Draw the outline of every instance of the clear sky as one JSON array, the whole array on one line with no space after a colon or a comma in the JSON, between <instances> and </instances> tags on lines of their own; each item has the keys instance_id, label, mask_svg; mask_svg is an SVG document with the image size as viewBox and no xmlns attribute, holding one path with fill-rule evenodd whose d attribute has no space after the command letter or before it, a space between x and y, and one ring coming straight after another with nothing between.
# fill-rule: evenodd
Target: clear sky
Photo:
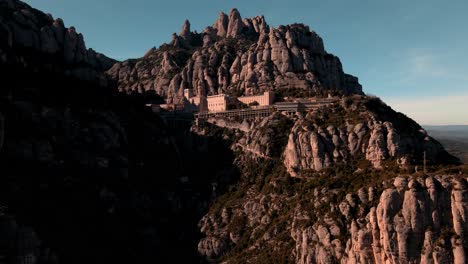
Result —
<instances>
[{"instance_id":1,"label":"clear sky","mask_svg":"<svg viewBox=\"0 0 468 264\"><path fill-rule=\"evenodd\" d=\"M179 32L185 19L189 19L193 30L201 31L216 20L220 11L228 12L233 7L238 8L243 18L263 14L271 26L300 22L308 25L323 37L327 51L339 56L346 72L358 76L365 92L380 96L396 110L403 112L422 124L468 124L468 0L262 0L79 0L25 0L31 6L64 19L66 26L74 26L84 35L87 46L119 60L142 56L149 48L170 41L172 32Z\"/></svg>"}]
</instances>

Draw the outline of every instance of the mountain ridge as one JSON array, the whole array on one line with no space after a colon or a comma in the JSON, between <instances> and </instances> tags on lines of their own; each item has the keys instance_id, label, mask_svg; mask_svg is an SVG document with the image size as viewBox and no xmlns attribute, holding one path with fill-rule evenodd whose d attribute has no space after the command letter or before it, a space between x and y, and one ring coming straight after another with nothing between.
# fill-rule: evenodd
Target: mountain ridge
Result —
<instances>
[{"instance_id":1,"label":"mountain ridge","mask_svg":"<svg viewBox=\"0 0 468 264\"><path fill-rule=\"evenodd\" d=\"M188 21L172 43L147 53L146 59L116 63L107 74L119 74L107 80L104 70L113 63L93 63L94 54L85 48L83 37L70 28L56 36L45 33L63 29L59 22L17 0L0 0L0 72L4 74L0 91L0 203L0 262L45 264L70 263L273 263L327 264L332 263L465 263L468 250L468 171L418 124L403 114L395 112L378 98L357 93L346 94L346 90L327 89L334 84L344 85L346 78L336 57L322 53L320 39L302 25L280 27L259 39L266 27L261 16L250 20L251 26L247 26L235 11L230 16L220 14L215 31L203 35L190 33ZM247 78L258 75L264 67L272 70L274 87L298 96L310 93L300 78L304 73L287 71L306 66L291 59L298 42L318 51L309 67L328 61L331 67L313 68L326 74L315 78L315 95L342 94L333 104L324 105L312 111L287 114L277 111L264 118L245 119L213 117L198 124L187 124L172 128L160 116L145 105L147 97L138 93L125 94L117 91L145 90L145 83L154 80L167 100L177 101L177 76L193 89L194 79L199 92L210 94L212 88L222 83L227 85L225 92L242 94L269 89L271 83ZM271 46L270 59L263 63L264 46ZM215 70L228 79L210 79ZM183 69L185 77L178 72L182 63L192 65ZM273 42L280 55L273 61ZM218 62L209 63L212 54ZM203 48L205 35L209 43ZM55 53L46 51L55 46ZM61 45L47 45L56 41Z\"/></svg>"},{"instance_id":2,"label":"mountain ridge","mask_svg":"<svg viewBox=\"0 0 468 264\"><path fill-rule=\"evenodd\" d=\"M119 90L129 92L135 91L140 92L153 90L170 102L180 103L183 99L183 89L191 89L194 95L204 96L224 93L240 95L258 94L269 90L296 89L305 94L326 94L333 91L345 94L362 94L362 88L356 77L344 73L339 58L326 52L321 38L305 24L293 24L270 29L263 16L242 19L237 9L231 9L229 16L221 12L216 22L201 33L190 32L190 24L187 19L179 34L173 34L171 42L149 50L144 57L117 63L107 72L110 78L118 82Z\"/></svg>"}]
</instances>

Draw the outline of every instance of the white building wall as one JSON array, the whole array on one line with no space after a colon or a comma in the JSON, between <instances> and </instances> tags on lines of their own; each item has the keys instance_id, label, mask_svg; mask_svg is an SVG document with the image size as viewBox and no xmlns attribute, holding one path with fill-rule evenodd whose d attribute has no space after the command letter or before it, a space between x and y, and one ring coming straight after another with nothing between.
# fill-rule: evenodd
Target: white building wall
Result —
<instances>
[{"instance_id":1,"label":"white building wall","mask_svg":"<svg viewBox=\"0 0 468 264\"><path fill-rule=\"evenodd\" d=\"M252 96L239 97L238 100L245 104L249 104L256 101L257 102L258 102L260 106L265 106L272 105L274 100L274 93L272 92L264 92L264 95Z\"/></svg>"},{"instance_id":2,"label":"white building wall","mask_svg":"<svg viewBox=\"0 0 468 264\"><path fill-rule=\"evenodd\" d=\"M224 94L219 94L221 95L208 96L207 98L208 106L208 110L209 112L213 112L226 111L227 109L227 96Z\"/></svg>"},{"instance_id":3,"label":"white building wall","mask_svg":"<svg viewBox=\"0 0 468 264\"><path fill-rule=\"evenodd\" d=\"M199 112L215 112L226 111L228 106L228 96L224 94L215 95L206 97L201 97L197 96L193 97L193 95L189 89L187 89L183 92L185 97L188 101L191 106L197 107ZM245 104L249 104L253 102L258 102L260 106L268 106L273 104L274 98L274 92L264 92L264 95L239 97L237 99Z\"/></svg>"}]
</instances>

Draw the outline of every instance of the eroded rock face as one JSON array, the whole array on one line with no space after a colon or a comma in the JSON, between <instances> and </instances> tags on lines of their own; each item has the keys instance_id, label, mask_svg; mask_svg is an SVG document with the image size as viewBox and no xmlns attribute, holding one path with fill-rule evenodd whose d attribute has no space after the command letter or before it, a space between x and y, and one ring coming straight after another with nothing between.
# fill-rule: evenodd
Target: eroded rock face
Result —
<instances>
[{"instance_id":1,"label":"eroded rock face","mask_svg":"<svg viewBox=\"0 0 468 264\"><path fill-rule=\"evenodd\" d=\"M356 191L341 195L342 199L336 200L336 194L343 192L339 189L334 189L318 186L309 192L297 187L292 193L264 192L254 184L248 187L241 198L234 199L225 204L219 209L212 211L203 217L199 224L200 230L205 236L199 243L198 252L214 262L224 256L225 261L229 262L240 257L254 260L266 250L281 260L293 256L287 263L315 264L342 263L466 263L467 243L467 229L468 189L466 179L457 175L433 175L426 177L398 177L368 186L364 186ZM276 186L273 175L268 184ZM276 255L275 250L279 250L281 255ZM242 250L240 255L232 254Z\"/></svg>"},{"instance_id":2,"label":"eroded rock face","mask_svg":"<svg viewBox=\"0 0 468 264\"><path fill-rule=\"evenodd\" d=\"M423 144L427 144L431 147L439 149L439 151L444 151L437 143L432 141L424 142L425 135L415 136L405 135L394 129L391 123L387 122L369 122L368 124L360 123L348 126L347 129L330 126L325 128L317 126L305 127L301 121L298 121L292 130L289 136L289 140L284 154L285 158L285 165L293 176L297 174L294 171L305 169L315 170L319 171L323 169L342 162L347 162L355 158L361 158L370 162L374 168L382 168L382 162L388 159L403 160L411 160L416 161L414 150ZM433 156L429 156L428 159L433 160L437 159L437 151ZM403 143L399 140L402 138Z\"/></svg>"},{"instance_id":3,"label":"eroded rock face","mask_svg":"<svg viewBox=\"0 0 468 264\"><path fill-rule=\"evenodd\" d=\"M465 179L457 179L447 176L421 178L410 180L408 185L403 188L395 188L390 185L383 191L377 204L368 210L362 209L370 204L364 200L357 199L355 205L344 200L340 208L345 204L357 214L350 216L341 211L346 220L346 226L349 238L344 240L339 237L345 233L342 231L332 235L338 223L316 224L306 228L293 228L291 234L296 242L296 263L330 263L335 260L341 263L466 263L467 241L466 228L466 212L468 205L466 198L467 189Z\"/></svg>"},{"instance_id":4,"label":"eroded rock face","mask_svg":"<svg viewBox=\"0 0 468 264\"><path fill-rule=\"evenodd\" d=\"M218 20L213 24L213 28L217 30L217 35L221 37L225 37L227 33L228 30L229 20L228 16L223 12L220 12Z\"/></svg>"},{"instance_id":5,"label":"eroded rock face","mask_svg":"<svg viewBox=\"0 0 468 264\"><path fill-rule=\"evenodd\" d=\"M141 263L162 261L180 263L200 262L192 253L197 249L200 255L214 261L226 256L242 263L273 259L280 263L466 263L468 189L465 175L442 175L398 177L354 190L328 188L325 182L311 187L316 179L291 178L287 170L320 169L361 155L375 167L383 166L381 157L392 158L421 159L416 154L426 149L428 158L437 163L443 151L420 127L378 105L377 111L348 108L365 115L356 122L329 109L334 117L313 121L314 115L286 117L277 113L267 118L238 124L216 120L216 125L235 131L221 139L234 141L231 146L209 135L184 134L177 145L164 123L149 110L125 97L121 98L89 87L89 83L77 84L81 96L76 100L62 89L59 97L47 89L73 86L69 78L43 79L27 70L19 71L9 70L17 84L3 97L0 118L0 144L2 171L0 209L0 259L37 263L87 262L112 262ZM316 85L317 89L357 80L341 73L339 61L325 52L319 38L301 24L270 30L262 17L241 20L240 15L232 14L233 27L229 17L221 15L216 27L206 30L203 37L190 32L188 22L172 44L176 51L151 49L143 60L122 62L113 68L132 90L154 89L175 101L184 87L195 89L198 94L214 94L240 87L250 92L275 87ZM34 68L39 65L33 58L50 59L55 54L60 60L50 65L64 76L71 74L89 81L112 63L92 50L85 51L83 37L72 28L66 28L61 20L39 13L18 1L0 0L1 14L11 15L8 20L0 19L0 58L2 67L21 65ZM220 40L224 34L238 34L236 45ZM192 228L200 217L199 227L204 236L198 243L191 243L200 234ZM233 186L227 196L215 198L226 185ZM239 43L247 43L247 49L229 50ZM5 196L12 211L5 214L3 204ZM31 57L15 51L24 49L35 51ZM201 48L192 53L186 50L187 45ZM22 84L17 76L32 80ZM320 78L314 77L319 68L323 70ZM240 177L238 186L231 180L236 176ZM304 73L294 69L317 69ZM186 175L193 170L202 175ZM238 246L240 253L230 251ZM11 215L19 211L17 219ZM283 148L290 143L289 151Z\"/></svg>"},{"instance_id":6,"label":"eroded rock face","mask_svg":"<svg viewBox=\"0 0 468 264\"><path fill-rule=\"evenodd\" d=\"M188 263L197 262L195 225L205 211L211 196L211 182L219 182L204 176L195 180L207 182L194 184L209 188L199 189L186 187L195 179L182 172L182 165L195 168L182 161L181 151L192 161L193 156L208 161L202 153L228 156L229 149L218 143L210 144L209 140L183 135L180 141L170 134L162 120L140 102L135 102L131 96L119 95L110 83L101 82L104 72L114 61L85 47L83 37L72 27L66 28L62 20L51 17L17 0L0 0L0 166L2 170L0 180L0 263L148 263L161 262ZM178 68L170 56L163 56L165 66L169 71ZM226 173L199 173L200 175L221 175L225 179ZM203 167L215 170L211 164ZM172 250L185 253L175 255ZM197 151L200 155L188 154ZM199 215L193 217L191 211ZM157 174L165 177L153 177Z\"/></svg>"},{"instance_id":7,"label":"eroded rock face","mask_svg":"<svg viewBox=\"0 0 468 264\"><path fill-rule=\"evenodd\" d=\"M0 9L2 9L0 16L0 59L2 63L6 63L12 65L21 65L24 67L45 67L39 63L48 64L48 67L56 67L55 71L60 71L67 70L70 75L83 80L105 82L106 78L102 74L102 72L108 70L116 61L92 50L86 48L82 34L77 33L74 27L66 28L61 19L53 19L51 15L47 15L39 11L32 8L23 2L11 0L12 1L0 1ZM16 51L24 48L29 49L30 53L35 53L34 57L30 58L28 54ZM56 61L47 61L54 57ZM42 57L42 62L38 57Z\"/></svg>"},{"instance_id":8,"label":"eroded rock face","mask_svg":"<svg viewBox=\"0 0 468 264\"><path fill-rule=\"evenodd\" d=\"M241 198L233 198L221 207L205 215L199 223L200 230L205 236L199 243L198 250L200 254L211 260L215 261L222 257L228 262L241 256L255 259L266 247L269 252L282 251L278 257L292 256L293 260L287 262L308 264L317 263L466 263L467 244L466 219L468 186L465 178L455 175L434 175L426 177L398 177L368 186L363 186L356 191L341 195L342 199L336 200L337 194L343 190L318 186L309 191L296 187L292 193L264 191L255 184L248 186ZM275 175L263 184L280 188L275 181ZM245 151L244 154L261 162L266 162L261 155L252 155ZM241 255L232 255L232 251L239 251L239 247L243 250ZM290 246L287 236L293 241ZM240 159L240 164L246 160Z\"/></svg>"},{"instance_id":9,"label":"eroded rock face","mask_svg":"<svg viewBox=\"0 0 468 264\"><path fill-rule=\"evenodd\" d=\"M242 31L244 25L243 24L241 16L238 10L237 9L233 9L230 11L229 18L227 33L227 36L235 38L239 36L239 35Z\"/></svg>"},{"instance_id":10,"label":"eroded rock face","mask_svg":"<svg viewBox=\"0 0 468 264\"><path fill-rule=\"evenodd\" d=\"M200 220L199 225L201 232L207 236L199 241L198 248L198 252L204 256L211 260L215 260L227 253L234 246L239 243L247 228L251 228L254 230L260 230L272 222L271 215L276 213L282 206L280 197L273 197L269 195L260 195L252 191L248 191L245 199L245 203L233 208L223 208L222 212L220 217L216 215L208 214ZM251 247L253 251L256 247L261 248L261 243L267 243L271 238L275 236L275 230L271 230L270 232L266 232L263 236L259 237L257 243ZM253 232L247 235L253 237Z\"/></svg>"},{"instance_id":11,"label":"eroded rock face","mask_svg":"<svg viewBox=\"0 0 468 264\"><path fill-rule=\"evenodd\" d=\"M187 22L179 35L174 35L172 42L152 51L137 61L126 61L115 65L107 72L110 77L118 81L120 91L154 90L169 100L177 102L183 100L183 89L192 89L195 95L211 95L220 93L257 94L267 90L287 88L296 88L304 91L319 92L334 89L347 94L362 93L362 89L356 78L344 73L339 58L326 52L321 38L307 26L299 24L270 28L262 16L242 19L238 11L234 8L228 16L222 12L214 24L199 34L191 33ZM162 58L167 51L177 63L179 69L168 72ZM161 75L161 70L167 74Z\"/></svg>"},{"instance_id":12,"label":"eroded rock face","mask_svg":"<svg viewBox=\"0 0 468 264\"><path fill-rule=\"evenodd\" d=\"M191 36L190 23L187 19L184 23L184 24L180 33L179 34L184 40L189 41L191 40Z\"/></svg>"},{"instance_id":13,"label":"eroded rock face","mask_svg":"<svg viewBox=\"0 0 468 264\"><path fill-rule=\"evenodd\" d=\"M378 99L354 96L353 102L346 106L346 99L318 109L305 115L299 114L286 117L277 113L263 119L246 121L237 124L232 120L214 119L207 122L231 131L234 136L227 137L233 141L231 147L237 153L236 162L242 172L240 182L232 188L233 192L216 200L211 211L202 218L199 224L200 231L205 235L198 244L198 252L211 261L260 261L266 255L273 256L281 263L457 263L465 263L466 246L466 212L468 205L465 200L468 189L465 175L458 175L403 176L393 173L384 174L387 167L409 166L413 162L420 163L422 156L417 154L426 150L426 159L433 164L442 164L447 161L442 158L448 155L438 142L428 137L424 130L413 121L392 110ZM323 169L346 164L354 169L336 175L319 172ZM368 164L367 171L358 169L361 163ZM289 176L302 176L293 179ZM277 149L284 150L278 154Z\"/></svg>"},{"instance_id":14,"label":"eroded rock face","mask_svg":"<svg viewBox=\"0 0 468 264\"><path fill-rule=\"evenodd\" d=\"M444 149L440 143L429 137L423 129L413 121L404 116L400 116L396 118L390 117L373 112L367 106L363 108L353 107L343 107L341 102L317 112L309 113L306 117L298 119L291 131L284 153L284 164L291 176L298 176L298 171L305 170L319 171L334 165L348 163L354 160L367 161L373 168L382 169L385 163L390 163L394 166L405 168L414 169L414 164L422 164L425 151L428 164L449 163L459 163L458 159L451 157ZM341 123L327 124L327 110L333 118L341 118ZM383 103L378 104L390 114L395 112ZM311 122L311 119L317 120L322 119L325 125Z\"/></svg>"}]
</instances>

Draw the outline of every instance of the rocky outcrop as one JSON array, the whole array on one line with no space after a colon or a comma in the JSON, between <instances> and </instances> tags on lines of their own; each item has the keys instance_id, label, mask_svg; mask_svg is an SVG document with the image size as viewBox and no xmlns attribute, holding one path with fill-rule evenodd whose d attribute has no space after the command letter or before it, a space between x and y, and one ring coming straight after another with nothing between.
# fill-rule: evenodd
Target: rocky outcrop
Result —
<instances>
[{"instance_id":1,"label":"rocky outcrop","mask_svg":"<svg viewBox=\"0 0 468 264\"><path fill-rule=\"evenodd\" d=\"M278 213L287 211L292 198L285 195L278 195L270 193L259 193L254 186L244 186L242 201L236 201L232 204L228 205L223 205L217 210L212 210L200 220L199 226L201 232L206 236L200 240L198 247L198 252L212 262L216 262L223 257L228 263L236 260L242 263L248 260L255 262L260 262L263 251L274 253L275 249L270 251L271 247L278 249L283 247L285 243L288 243L288 237L281 237L288 227L284 226L276 226L274 222L278 220ZM291 250L275 260L281 263L290 263L292 262L282 260L292 256ZM233 251L240 252L239 248L244 246L246 251L242 252L238 255L229 253ZM288 217L282 214L279 218Z\"/></svg>"},{"instance_id":2,"label":"rocky outcrop","mask_svg":"<svg viewBox=\"0 0 468 264\"><path fill-rule=\"evenodd\" d=\"M232 149L235 151L240 151L246 154L252 154L252 157L257 158L259 157L268 159L282 156L281 155L281 145L285 143L287 139L286 134L291 128L293 122L287 118L278 114L251 122L250 127L236 142Z\"/></svg>"},{"instance_id":3,"label":"rocky outcrop","mask_svg":"<svg viewBox=\"0 0 468 264\"><path fill-rule=\"evenodd\" d=\"M102 73L113 61L85 47L83 36L71 27L67 29L59 18L55 20L19 1L11 0L0 0L0 168L0 263L149 263L162 262L185 263L200 262L196 251L198 232L195 225L206 211L213 194L212 183L217 183L217 190L221 192L234 173L231 149L219 140L190 134L188 128L175 131L169 130L161 118L146 107L141 97L118 94L111 82L107 82ZM165 71L159 72L162 76L179 68L170 54L162 55ZM220 157L224 160L217 165L208 162Z\"/></svg>"},{"instance_id":4,"label":"rocky outcrop","mask_svg":"<svg viewBox=\"0 0 468 264\"><path fill-rule=\"evenodd\" d=\"M432 174L423 176L420 172L415 174L413 165L420 166L425 151L428 165L451 163L458 164L458 160L448 154L438 142L429 137L415 122L401 114L395 112L377 98L354 96L320 108L305 115L284 116L278 113L262 119L245 121L236 125L234 120L208 120L211 128L222 127L225 131L223 136L232 140L231 148L237 154L235 162L241 171L241 178L231 191L216 200L209 213L204 216L199 224L200 231L205 235L198 244L198 252L211 261L242 262L246 261L259 262L266 256L273 256L280 263L439 263L464 263L466 251L465 212L468 207L463 198L468 189L465 176L461 170L454 175ZM402 176L409 171L412 177Z\"/></svg>"},{"instance_id":5,"label":"rocky outcrop","mask_svg":"<svg viewBox=\"0 0 468 264\"><path fill-rule=\"evenodd\" d=\"M372 179L373 175L355 171L346 176L335 174L315 175L310 178L299 178L292 182L284 179L290 175L273 161L274 157L266 157L261 153L243 151L236 161L242 172L242 178L230 193L219 198L199 223L200 230L205 236L198 244L198 252L214 263L222 259L225 263L249 261L259 262L266 256L274 256L275 260L282 263L321 264L336 263L466 263L467 249L466 219L468 186L465 174L460 173L456 175L434 174L422 176L384 176ZM246 137L237 137L241 142ZM254 128L245 134L252 134Z\"/></svg>"},{"instance_id":6,"label":"rocky outcrop","mask_svg":"<svg viewBox=\"0 0 468 264\"><path fill-rule=\"evenodd\" d=\"M183 39L189 42L191 41L191 36L190 23L187 19L184 23L184 24L180 33L179 34Z\"/></svg>"},{"instance_id":7,"label":"rocky outcrop","mask_svg":"<svg viewBox=\"0 0 468 264\"><path fill-rule=\"evenodd\" d=\"M140 59L118 63L108 71L108 75L119 83L119 89L123 91L154 90L171 102L183 101L183 89L192 89L195 95L211 95L221 93L244 94L248 95L261 93L268 90L297 89L305 93L312 94L326 93L331 90L338 90L345 94L362 93L361 86L358 82L357 78L344 73L339 58L326 52L321 38L307 26L299 24L270 28L262 16L242 19L238 11L234 8L228 16L222 12L212 27L208 27L200 34L190 33L189 24L185 23L180 35L174 35L171 43L162 45L159 49L154 50ZM179 68L161 77L160 71L167 72L163 63L163 55L167 51L178 63Z\"/></svg>"},{"instance_id":8,"label":"rocky outcrop","mask_svg":"<svg viewBox=\"0 0 468 264\"><path fill-rule=\"evenodd\" d=\"M0 61L5 64L34 68L43 67L47 64L51 67L57 67L54 69L48 69L54 71L67 71L68 74L83 80L94 81L105 83L106 79L101 72L108 70L116 61L92 50L86 48L83 37L80 33L77 33L74 27L66 28L63 22L60 18L54 20L52 17L32 8L23 2L11 0L0 1L0 9L2 9L0 16Z\"/></svg>"},{"instance_id":9,"label":"rocky outcrop","mask_svg":"<svg viewBox=\"0 0 468 264\"><path fill-rule=\"evenodd\" d=\"M456 161L416 123L390 109L376 98L354 96L307 114L287 115L275 113L268 117L249 121L210 119L206 124L185 130L169 129L160 117L144 106L144 96L117 94L110 83L102 82L102 72L114 62L85 47L83 37L73 28L18 1L0 0L0 70L3 74L0 97L0 263L203 263L202 257L212 262L243 263L465 263L467 248L467 169L463 167L441 167L447 161ZM343 73L338 59L325 51L321 39L304 25L291 25L270 29L261 16L243 20L235 10L228 16L221 14L217 23L200 34L191 31L188 21L170 44L149 50L143 59L127 61L114 65L108 73L119 82L121 90L136 91L154 90L175 102L180 99L182 89L194 89L196 94L214 94L222 92L255 93L261 90L291 88L314 89L318 92L336 88L345 93L361 93L357 79ZM420 163L423 150L431 164L438 165L437 172L409 174L405 164Z\"/></svg>"},{"instance_id":10,"label":"rocky outcrop","mask_svg":"<svg viewBox=\"0 0 468 264\"><path fill-rule=\"evenodd\" d=\"M374 201L368 196L373 190L360 189L359 194L350 194L338 205L333 205L331 210L336 209L346 220L342 222L326 215L323 223L316 223L309 227L292 227L291 234L297 244L294 250L296 258L296 263L331 263L335 261L342 263L466 263L467 243L466 225L465 220L468 203L465 197L467 192L466 180L447 176L438 176L418 179L395 178L393 187L389 184L382 192L379 199Z\"/></svg>"},{"instance_id":11,"label":"rocky outcrop","mask_svg":"<svg viewBox=\"0 0 468 264\"><path fill-rule=\"evenodd\" d=\"M458 159L451 157L445 150L440 143L428 136L425 130L405 116L388 117L389 113L398 114L381 102L377 102L387 113L387 117L374 112L366 104L373 100L379 100L365 97L364 102L358 103L361 99L354 97L355 105L345 106L344 101L333 106L310 113L305 117L298 120L291 131L288 142L284 152L284 163L289 173L293 176L298 176L298 171L305 170L313 170L318 171L339 164L346 164L359 159L364 167L367 161L372 167L379 169L394 166L398 166L403 168L414 169L411 165L419 165L421 170L425 152L427 164L452 163L460 163ZM327 122L329 111L333 119L339 119L340 123ZM323 120L319 122L311 122L311 120Z\"/></svg>"},{"instance_id":12,"label":"rocky outcrop","mask_svg":"<svg viewBox=\"0 0 468 264\"><path fill-rule=\"evenodd\" d=\"M217 35L221 37L225 37L226 36L228 31L229 19L227 15L223 12L220 12L218 20L214 23L212 27L217 30L216 31Z\"/></svg>"},{"instance_id":13,"label":"rocky outcrop","mask_svg":"<svg viewBox=\"0 0 468 264\"><path fill-rule=\"evenodd\" d=\"M230 37L235 38L239 36L244 26L241 16L238 10L233 8L230 12L229 16L227 33L227 37Z\"/></svg>"}]
</instances>

